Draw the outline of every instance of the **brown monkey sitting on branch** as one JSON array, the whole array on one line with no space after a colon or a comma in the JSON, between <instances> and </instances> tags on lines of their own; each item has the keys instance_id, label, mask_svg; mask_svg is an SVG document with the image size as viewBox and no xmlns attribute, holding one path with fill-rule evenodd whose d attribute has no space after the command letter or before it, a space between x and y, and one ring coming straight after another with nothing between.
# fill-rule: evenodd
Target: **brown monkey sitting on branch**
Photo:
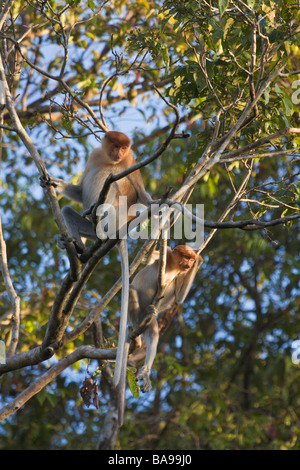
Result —
<instances>
[{"instance_id":1,"label":"brown monkey sitting on branch","mask_svg":"<svg viewBox=\"0 0 300 470\"><path fill-rule=\"evenodd\" d=\"M129 320L130 330L125 347L124 362L120 383L119 396L119 426L123 424L127 358L130 346L131 337L136 342L137 346L141 346L141 338L137 334L140 328L142 331L145 320L147 325L143 332L145 340L147 346L145 362L136 379L143 381L141 388L143 392L147 392L151 390L151 382L150 377L152 365L156 355L159 333L156 316L171 307L174 303L181 304L184 302L199 267L203 261L192 248L184 245L179 245L172 250L169 246L167 250L166 264L164 276L164 284L162 292L162 297L158 300L156 305L152 305L155 300L158 287L159 271L159 251L154 251L148 265L138 272L134 278L130 286L129 307Z\"/></svg>"},{"instance_id":2,"label":"brown monkey sitting on branch","mask_svg":"<svg viewBox=\"0 0 300 470\"><path fill-rule=\"evenodd\" d=\"M128 136L120 132L115 131L111 131L106 133L103 139L101 147L96 149L91 153L83 173L77 185L70 184L59 178L51 178L49 181L41 179L41 185L52 184L58 192L75 201L83 203L84 212L97 202L100 193L107 178L111 174L117 174L131 167L136 163L131 148L131 141ZM118 217L119 196L127 196L127 212L132 204L140 203L147 206L152 200L150 196L145 189L141 175L138 169L126 177L111 184L106 198L105 203L112 206L116 209L116 216ZM84 247L81 237L88 238L93 240L97 239L94 227L90 220L85 219L72 208L68 206L64 206L62 211L68 231L79 253L83 251ZM116 222L116 231L120 227L118 218Z\"/></svg>"}]
</instances>

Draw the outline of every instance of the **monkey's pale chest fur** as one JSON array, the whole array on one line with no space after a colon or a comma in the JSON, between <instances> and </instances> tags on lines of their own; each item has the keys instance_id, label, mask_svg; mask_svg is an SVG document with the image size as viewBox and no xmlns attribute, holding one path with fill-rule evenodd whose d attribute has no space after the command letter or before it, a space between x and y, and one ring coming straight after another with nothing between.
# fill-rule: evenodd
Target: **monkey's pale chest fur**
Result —
<instances>
[{"instance_id":1,"label":"monkey's pale chest fur","mask_svg":"<svg viewBox=\"0 0 300 470\"><path fill-rule=\"evenodd\" d=\"M84 176L82 183L82 200L84 209L88 208L97 201L105 181L110 174L116 174L126 169L119 166L113 166L99 170L98 166L93 164L89 167L89 171ZM127 177L111 184L105 203L118 206L118 196L126 196L128 201L128 207L137 202L137 194L135 189Z\"/></svg>"},{"instance_id":2,"label":"monkey's pale chest fur","mask_svg":"<svg viewBox=\"0 0 300 470\"><path fill-rule=\"evenodd\" d=\"M151 265L144 268L136 275L132 283L134 287L138 285L144 286L142 291L142 295L139 294L140 306L142 311L149 305L152 303L157 291L157 287L158 271L159 267L158 260ZM164 278L165 285L167 286L164 292L164 296L160 303L160 310L164 310L168 308L173 301L175 297L175 290L176 282L175 280L179 272L172 270L170 273L166 272Z\"/></svg>"}]
</instances>

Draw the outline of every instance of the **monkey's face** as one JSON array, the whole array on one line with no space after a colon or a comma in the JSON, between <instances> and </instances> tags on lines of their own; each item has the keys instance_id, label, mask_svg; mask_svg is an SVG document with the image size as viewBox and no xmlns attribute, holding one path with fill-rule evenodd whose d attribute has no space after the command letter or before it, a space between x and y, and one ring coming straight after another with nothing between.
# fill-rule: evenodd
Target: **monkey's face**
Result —
<instances>
[{"instance_id":1,"label":"monkey's face","mask_svg":"<svg viewBox=\"0 0 300 470\"><path fill-rule=\"evenodd\" d=\"M103 143L104 149L112 164L118 164L126 159L129 155L131 146L131 142L128 136L120 132L115 131L111 131L106 133Z\"/></svg>"},{"instance_id":2,"label":"monkey's face","mask_svg":"<svg viewBox=\"0 0 300 470\"><path fill-rule=\"evenodd\" d=\"M196 257L196 254L194 250L184 245L179 245L174 248L173 253L175 255L176 259L176 263L179 268L180 272L185 272L189 270L193 265L195 261Z\"/></svg>"},{"instance_id":3,"label":"monkey's face","mask_svg":"<svg viewBox=\"0 0 300 470\"><path fill-rule=\"evenodd\" d=\"M109 148L108 154L113 163L117 164L126 159L128 155L130 148L130 147L125 146L121 146L117 143L110 143Z\"/></svg>"},{"instance_id":4,"label":"monkey's face","mask_svg":"<svg viewBox=\"0 0 300 470\"><path fill-rule=\"evenodd\" d=\"M182 272L186 272L188 270L193 266L195 259L187 254L186 255L180 254L179 265L180 269Z\"/></svg>"}]
</instances>

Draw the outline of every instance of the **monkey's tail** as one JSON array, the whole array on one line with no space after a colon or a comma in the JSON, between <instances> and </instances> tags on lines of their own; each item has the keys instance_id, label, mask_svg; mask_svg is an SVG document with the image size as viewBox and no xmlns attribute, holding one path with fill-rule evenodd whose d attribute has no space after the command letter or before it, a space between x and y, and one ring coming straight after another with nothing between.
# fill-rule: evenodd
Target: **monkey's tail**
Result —
<instances>
[{"instance_id":1,"label":"monkey's tail","mask_svg":"<svg viewBox=\"0 0 300 470\"><path fill-rule=\"evenodd\" d=\"M124 356L126 340L127 320L128 315L129 293L129 269L128 254L127 239L120 239L120 242L118 243L118 247L121 259L122 277L122 286L121 307L120 322L118 343L116 359L114 375L113 380L115 387L119 386L121 373L124 360Z\"/></svg>"},{"instance_id":2,"label":"monkey's tail","mask_svg":"<svg viewBox=\"0 0 300 470\"><path fill-rule=\"evenodd\" d=\"M127 362L130 344L130 341L127 340L125 344L124 352L123 361L120 379L119 385L118 396L118 422L120 428L123 424L124 422L125 406L125 398L127 367Z\"/></svg>"}]
</instances>

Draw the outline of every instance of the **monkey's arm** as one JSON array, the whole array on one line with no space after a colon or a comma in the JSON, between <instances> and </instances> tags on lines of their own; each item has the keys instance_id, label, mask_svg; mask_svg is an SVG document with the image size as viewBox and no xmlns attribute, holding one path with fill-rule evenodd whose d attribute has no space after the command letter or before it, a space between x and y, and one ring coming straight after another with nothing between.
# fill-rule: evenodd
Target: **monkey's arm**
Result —
<instances>
[{"instance_id":1,"label":"monkey's arm","mask_svg":"<svg viewBox=\"0 0 300 470\"><path fill-rule=\"evenodd\" d=\"M176 300L177 303L182 304L185 300L185 299L189 292L191 286L193 282L199 268L203 262L203 257L199 256L190 270L186 273L180 274L177 279L176 282L175 296Z\"/></svg>"},{"instance_id":2,"label":"monkey's arm","mask_svg":"<svg viewBox=\"0 0 300 470\"><path fill-rule=\"evenodd\" d=\"M51 177L48 179L41 177L40 179L40 183L42 187L47 187L45 186L50 185L54 186L57 192L62 194L70 199L71 199L78 202L82 202L82 185L80 184L76 185L70 184L59 178Z\"/></svg>"},{"instance_id":3,"label":"monkey's arm","mask_svg":"<svg viewBox=\"0 0 300 470\"><path fill-rule=\"evenodd\" d=\"M138 192L138 202L148 207L153 200L149 194L144 190L145 191L142 191Z\"/></svg>"},{"instance_id":4,"label":"monkey's arm","mask_svg":"<svg viewBox=\"0 0 300 470\"><path fill-rule=\"evenodd\" d=\"M138 202L148 207L153 200L152 199L150 195L146 192L143 181L141 175L139 171L136 171L129 175L128 174L128 178L134 187L136 191L138 199Z\"/></svg>"}]
</instances>

